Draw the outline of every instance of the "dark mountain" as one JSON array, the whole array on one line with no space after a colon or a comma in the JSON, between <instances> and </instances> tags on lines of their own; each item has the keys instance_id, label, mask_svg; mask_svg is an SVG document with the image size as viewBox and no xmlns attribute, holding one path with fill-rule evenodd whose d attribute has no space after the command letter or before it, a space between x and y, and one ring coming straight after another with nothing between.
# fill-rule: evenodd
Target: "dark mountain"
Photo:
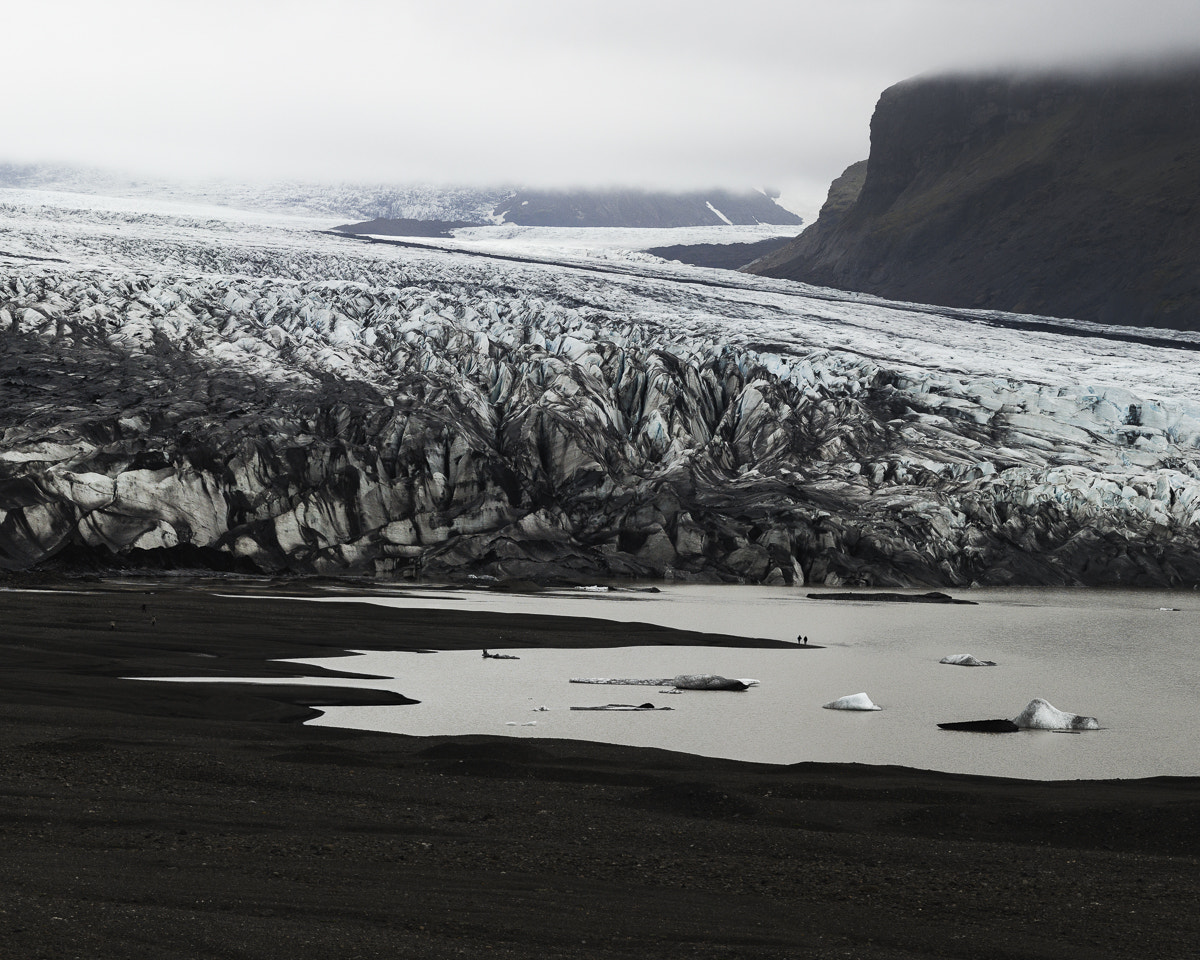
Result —
<instances>
[{"instance_id":1,"label":"dark mountain","mask_svg":"<svg viewBox=\"0 0 1200 960\"><path fill-rule=\"evenodd\" d=\"M1113 74L917 78L887 89L879 100L871 124L871 151L865 169L855 164L835 183L818 221L789 246L747 268L753 272L917 302L996 309L1118 324L1200 329L1200 97L1200 62L1150 72L1129 70Z\"/></svg>"},{"instance_id":2,"label":"dark mountain","mask_svg":"<svg viewBox=\"0 0 1200 960\"><path fill-rule=\"evenodd\" d=\"M422 220L407 218L378 218L368 221L334 227L336 231L353 235L442 237L452 236L452 231L459 228L479 225L478 222L430 220Z\"/></svg>"},{"instance_id":3,"label":"dark mountain","mask_svg":"<svg viewBox=\"0 0 1200 960\"><path fill-rule=\"evenodd\" d=\"M522 190L496 207L494 213L506 222L525 226L665 228L732 224L802 224L801 218L781 206L765 193L758 191L732 192L725 190L715 190L679 193L616 189L560 191Z\"/></svg>"},{"instance_id":4,"label":"dark mountain","mask_svg":"<svg viewBox=\"0 0 1200 960\"><path fill-rule=\"evenodd\" d=\"M783 247L791 242L791 237L773 237L755 242L720 244L715 243L683 244L649 248L646 252L664 258L698 266L726 269L738 269Z\"/></svg>"}]
</instances>

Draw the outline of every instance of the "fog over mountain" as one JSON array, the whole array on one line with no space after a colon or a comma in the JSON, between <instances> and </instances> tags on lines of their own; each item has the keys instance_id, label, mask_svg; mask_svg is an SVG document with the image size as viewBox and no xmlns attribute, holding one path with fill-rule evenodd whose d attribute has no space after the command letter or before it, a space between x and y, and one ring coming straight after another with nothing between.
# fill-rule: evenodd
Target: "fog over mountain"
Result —
<instances>
[{"instance_id":1,"label":"fog over mountain","mask_svg":"<svg viewBox=\"0 0 1200 960\"><path fill-rule=\"evenodd\" d=\"M746 0L739 2L564 4L547 0L439 4L369 0L339 5L313 0L286 5L213 0L203 7L132 0L13 3L5 11L6 67L20 93L0 98L1 161L84 164L148 177L356 183L531 184L540 188L612 187L685 190L722 185L777 185L791 208L810 221L833 178L868 151L868 122L881 90L916 74L1054 66L1075 68L1133 58L1152 60L1200 45L1200 7L1190 0L1014 0L1001 4L939 0Z\"/></svg>"}]
</instances>

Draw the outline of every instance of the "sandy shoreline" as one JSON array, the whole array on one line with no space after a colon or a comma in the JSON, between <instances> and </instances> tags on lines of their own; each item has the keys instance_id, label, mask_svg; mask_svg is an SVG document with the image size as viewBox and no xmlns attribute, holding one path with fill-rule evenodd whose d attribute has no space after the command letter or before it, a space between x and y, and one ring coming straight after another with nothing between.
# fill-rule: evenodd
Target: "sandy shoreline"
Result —
<instances>
[{"instance_id":1,"label":"sandy shoreline","mask_svg":"<svg viewBox=\"0 0 1200 960\"><path fill-rule=\"evenodd\" d=\"M517 647L654 643L755 643L608 621L226 598L187 582L72 583L72 592L1 591L0 752L0 954L16 957L684 957L1192 957L1200 927L1200 781L1190 778L1097 782L1012 781L856 765L758 765L582 742L489 737L415 738L302 726L311 703L404 702L384 691L287 686L296 665L265 664L270 659L327 656L340 649L460 649ZM266 675L278 670L279 686L145 684L121 676Z\"/></svg>"}]
</instances>

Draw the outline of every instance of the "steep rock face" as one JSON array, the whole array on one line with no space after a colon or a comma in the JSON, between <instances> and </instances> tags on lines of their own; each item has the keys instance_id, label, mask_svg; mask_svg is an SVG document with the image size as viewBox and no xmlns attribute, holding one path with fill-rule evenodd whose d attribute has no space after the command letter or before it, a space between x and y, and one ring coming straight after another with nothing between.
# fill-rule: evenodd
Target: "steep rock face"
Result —
<instances>
[{"instance_id":1,"label":"steep rock face","mask_svg":"<svg viewBox=\"0 0 1200 960\"><path fill-rule=\"evenodd\" d=\"M836 182L830 196L832 217L821 216L793 245L748 268L754 272L918 302L1007 310L1109 323L1200 329L1200 264L1193 253L1200 245L1200 65L1190 64L1154 73L1127 73L1107 76L949 77L909 80L883 92L871 121L871 153L857 197L850 182Z\"/></svg>"},{"instance_id":2,"label":"steep rock face","mask_svg":"<svg viewBox=\"0 0 1200 960\"><path fill-rule=\"evenodd\" d=\"M750 582L897 585L991 583L1193 584L1200 581L1200 419L1194 358L1200 342L1185 335L1151 345L1027 329L1016 317L942 315L720 273L656 274L653 266L573 268L169 218L0 202L7 253L0 260L0 568L194 566L276 572L455 577L671 577Z\"/></svg>"},{"instance_id":3,"label":"steep rock face","mask_svg":"<svg viewBox=\"0 0 1200 960\"><path fill-rule=\"evenodd\" d=\"M850 165L831 183L826 199L819 212L817 221L798 237L764 253L761 257L742 266L748 272L769 276L788 276L788 271L796 267L797 261L812 252L816 240L830 236L848 211L852 209L860 194L866 177L867 161L863 160Z\"/></svg>"}]
</instances>

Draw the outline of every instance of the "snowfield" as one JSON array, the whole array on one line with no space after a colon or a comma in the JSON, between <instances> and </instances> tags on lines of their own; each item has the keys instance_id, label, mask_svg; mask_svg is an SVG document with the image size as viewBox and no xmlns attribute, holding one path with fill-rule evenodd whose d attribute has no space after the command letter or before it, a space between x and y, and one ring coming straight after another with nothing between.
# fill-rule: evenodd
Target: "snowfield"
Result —
<instances>
[{"instance_id":1,"label":"snowfield","mask_svg":"<svg viewBox=\"0 0 1200 960\"><path fill-rule=\"evenodd\" d=\"M797 583L1140 582L1179 584L1198 581L1200 336L915 305L660 260L638 250L664 243L663 233L744 243L785 227L666 231L469 228L446 240L355 238L328 233L335 221L182 204L0 189L0 328L8 342L0 448L0 564L19 569L83 548L120 558L132 550L184 548L269 570L366 571L390 576L422 568L450 574L668 576Z\"/></svg>"}]
</instances>

